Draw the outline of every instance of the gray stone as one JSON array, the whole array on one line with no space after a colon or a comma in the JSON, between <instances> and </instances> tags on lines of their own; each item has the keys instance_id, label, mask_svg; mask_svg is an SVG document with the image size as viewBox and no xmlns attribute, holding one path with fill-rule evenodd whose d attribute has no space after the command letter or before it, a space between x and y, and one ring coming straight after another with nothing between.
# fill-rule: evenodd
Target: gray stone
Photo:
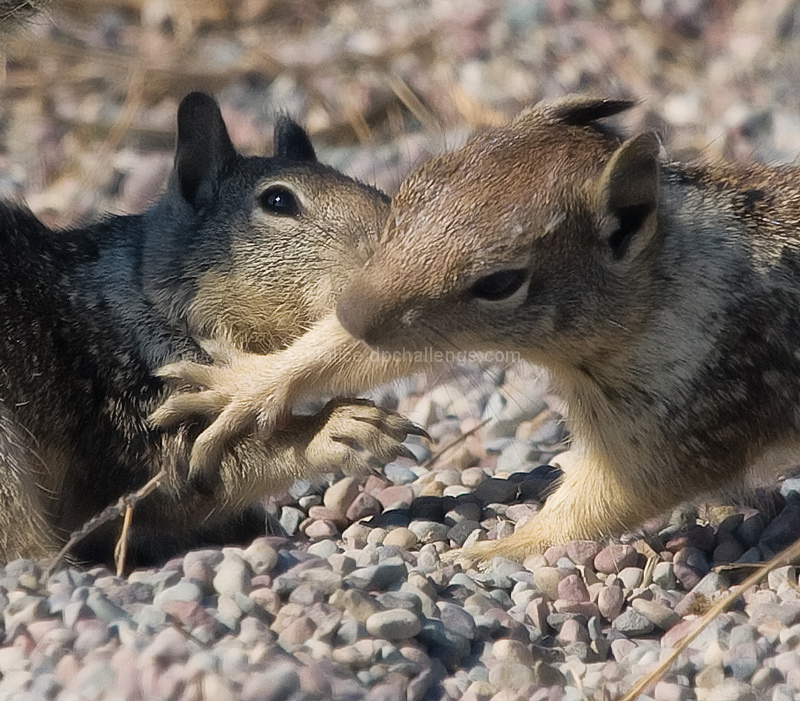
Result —
<instances>
[{"instance_id":1,"label":"gray stone","mask_svg":"<svg viewBox=\"0 0 800 701\"><path fill-rule=\"evenodd\" d=\"M167 615L163 610L151 605L144 605L132 615L132 620L139 626L139 630L145 631L149 629L156 630L163 628L167 623Z\"/></svg>"},{"instance_id":2,"label":"gray stone","mask_svg":"<svg viewBox=\"0 0 800 701\"><path fill-rule=\"evenodd\" d=\"M333 484L325 491L323 502L325 507L342 515L346 513L348 509L359 493L359 485L357 480L353 477L346 476Z\"/></svg>"},{"instance_id":3,"label":"gray stone","mask_svg":"<svg viewBox=\"0 0 800 701\"><path fill-rule=\"evenodd\" d=\"M662 681L657 682L654 692L654 701L689 701L695 697L691 688L679 684L675 682Z\"/></svg>"},{"instance_id":4,"label":"gray stone","mask_svg":"<svg viewBox=\"0 0 800 701\"><path fill-rule=\"evenodd\" d=\"M449 670L455 670L461 662L471 652L471 642L466 638L448 629L441 620L429 619L424 621L422 629L416 638L426 648L429 655L437 659ZM479 621L476 619L476 626Z\"/></svg>"},{"instance_id":5,"label":"gray stone","mask_svg":"<svg viewBox=\"0 0 800 701\"><path fill-rule=\"evenodd\" d=\"M392 557L378 564L357 569L344 577L345 581L360 589L369 590L385 590L391 585L404 581L407 577L407 569L403 560L398 557Z\"/></svg>"},{"instance_id":6,"label":"gray stone","mask_svg":"<svg viewBox=\"0 0 800 701\"><path fill-rule=\"evenodd\" d=\"M727 661L727 665L735 679L744 682L749 681L753 675L760 666L761 660L760 652L758 646L753 642L748 643L743 643L729 649L726 654Z\"/></svg>"},{"instance_id":7,"label":"gray stone","mask_svg":"<svg viewBox=\"0 0 800 701\"><path fill-rule=\"evenodd\" d=\"M479 484L475 489L474 493L478 500L484 505L495 503L507 503L512 501L516 496L518 487L516 483L507 480L495 478L488 478Z\"/></svg>"},{"instance_id":8,"label":"gray stone","mask_svg":"<svg viewBox=\"0 0 800 701\"><path fill-rule=\"evenodd\" d=\"M125 609L112 602L100 591L96 590L92 590L87 598L86 605L98 619L108 624L118 620L128 620L131 616Z\"/></svg>"},{"instance_id":9,"label":"gray stone","mask_svg":"<svg viewBox=\"0 0 800 701\"><path fill-rule=\"evenodd\" d=\"M233 598L236 593L249 593L251 589L251 582L252 572L248 563L242 556L230 549L225 553L225 557L218 567L213 583L214 589L221 595L225 595Z\"/></svg>"},{"instance_id":10,"label":"gray stone","mask_svg":"<svg viewBox=\"0 0 800 701\"><path fill-rule=\"evenodd\" d=\"M310 545L308 549L309 554L311 554L324 560L328 560L332 556L339 553L339 548L334 540L321 540Z\"/></svg>"},{"instance_id":11,"label":"gray stone","mask_svg":"<svg viewBox=\"0 0 800 701\"><path fill-rule=\"evenodd\" d=\"M538 455L532 445L527 441L513 439L504 447L497 459L495 468L497 472L512 473L519 471L534 458Z\"/></svg>"},{"instance_id":12,"label":"gray stone","mask_svg":"<svg viewBox=\"0 0 800 701\"><path fill-rule=\"evenodd\" d=\"M793 688L786 684L777 684L772 690L771 701L796 701L796 697Z\"/></svg>"},{"instance_id":13,"label":"gray stone","mask_svg":"<svg viewBox=\"0 0 800 701\"><path fill-rule=\"evenodd\" d=\"M188 580L182 580L176 584L163 590L156 595L153 600L153 605L160 608L168 601L200 602L203 598L203 593L201 589L195 582Z\"/></svg>"},{"instance_id":14,"label":"gray stone","mask_svg":"<svg viewBox=\"0 0 800 701\"><path fill-rule=\"evenodd\" d=\"M631 637L646 635L653 631L654 625L651 621L641 614L632 609L627 609L616 617L612 624L614 629Z\"/></svg>"},{"instance_id":15,"label":"gray stone","mask_svg":"<svg viewBox=\"0 0 800 701\"><path fill-rule=\"evenodd\" d=\"M748 605L745 610L750 617L750 624L757 627L772 619L778 621L783 627L788 627L800 622L800 601L794 600L781 603L769 603Z\"/></svg>"},{"instance_id":16,"label":"gray stone","mask_svg":"<svg viewBox=\"0 0 800 701\"><path fill-rule=\"evenodd\" d=\"M680 616L667 606L656 602L643 599L635 599L632 603L633 609L642 615L662 630L668 630L675 625L681 620Z\"/></svg>"},{"instance_id":17,"label":"gray stone","mask_svg":"<svg viewBox=\"0 0 800 701\"><path fill-rule=\"evenodd\" d=\"M390 462L384 468L384 473L391 482L398 485L409 484L415 481L417 478L416 474L408 467L395 462Z\"/></svg>"},{"instance_id":18,"label":"gray stone","mask_svg":"<svg viewBox=\"0 0 800 701\"><path fill-rule=\"evenodd\" d=\"M436 604L440 612L440 618L447 629L469 640L475 639L477 629L472 615L463 608L454 604L440 601Z\"/></svg>"},{"instance_id":19,"label":"gray stone","mask_svg":"<svg viewBox=\"0 0 800 701\"><path fill-rule=\"evenodd\" d=\"M300 524L306 517L305 513L296 507L288 506L282 507L279 522L281 528L286 535L291 537L297 534Z\"/></svg>"},{"instance_id":20,"label":"gray stone","mask_svg":"<svg viewBox=\"0 0 800 701\"><path fill-rule=\"evenodd\" d=\"M644 573L642 569L638 567L625 567L616 575L626 591L630 591L639 587L643 580Z\"/></svg>"},{"instance_id":21,"label":"gray stone","mask_svg":"<svg viewBox=\"0 0 800 701\"><path fill-rule=\"evenodd\" d=\"M422 614L421 603L419 598L406 591L399 591L385 592L377 594L375 598L383 609L405 609L411 611L417 615Z\"/></svg>"},{"instance_id":22,"label":"gray stone","mask_svg":"<svg viewBox=\"0 0 800 701\"><path fill-rule=\"evenodd\" d=\"M675 575L685 589L690 590L694 588L705 575L709 573L710 566L703 551L694 547L685 547L677 552L673 560L673 566Z\"/></svg>"},{"instance_id":23,"label":"gray stone","mask_svg":"<svg viewBox=\"0 0 800 701\"><path fill-rule=\"evenodd\" d=\"M664 590L673 590L677 588L678 580L674 573L673 563L669 562L663 561L656 564L653 573L653 581Z\"/></svg>"},{"instance_id":24,"label":"gray stone","mask_svg":"<svg viewBox=\"0 0 800 701\"><path fill-rule=\"evenodd\" d=\"M241 701L282 701L291 697L300 691L300 678L295 665L287 661L279 660L270 665L268 672L250 672L246 675L240 696Z\"/></svg>"},{"instance_id":25,"label":"gray stone","mask_svg":"<svg viewBox=\"0 0 800 701\"><path fill-rule=\"evenodd\" d=\"M447 541L449 528L446 524L425 520L412 520L407 528L416 536L420 543L442 542Z\"/></svg>"},{"instance_id":26,"label":"gray stone","mask_svg":"<svg viewBox=\"0 0 800 701\"><path fill-rule=\"evenodd\" d=\"M710 688L706 697L707 701L758 701L757 695L754 689L749 685L734 679L724 679L721 683Z\"/></svg>"},{"instance_id":27,"label":"gray stone","mask_svg":"<svg viewBox=\"0 0 800 701\"><path fill-rule=\"evenodd\" d=\"M243 551L242 556L250 566L253 573L257 575L264 574L272 571L278 561L278 555L275 549L267 542L265 538L257 538Z\"/></svg>"},{"instance_id":28,"label":"gray stone","mask_svg":"<svg viewBox=\"0 0 800 701\"><path fill-rule=\"evenodd\" d=\"M459 522L458 522L447 531L447 538L455 543L457 547L462 547L468 538L473 532L481 529L481 526L479 522L471 520L464 520Z\"/></svg>"},{"instance_id":29,"label":"gray stone","mask_svg":"<svg viewBox=\"0 0 800 701\"><path fill-rule=\"evenodd\" d=\"M709 597L721 591L726 590L730 587L730 578L723 573L711 572L707 574L691 589L696 594L701 594Z\"/></svg>"},{"instance_id":30,"label":"gray stone","mask_svg":"<svg viewBox=\"0 0 800 701\"><path fill-rule=\"evenodd\" d=\"M620 586L611 585L604 587L599 591L597 602L598 608L602 616L607 620L611 622L619 615L624 604L624 593Z\"/></svg>"},{"instance_id":31,"label":"gray stone","mask_svg":"<svg viewBox=\"0 0 800 701\"><path fill-rule=\"evenodd\" d=\"M767 524L759 541L762 548L766 545L772 552L777 553L789 546L794 542L800 529L800 503L788 503L777 517Z\"/></svg>"},{"instance_id":32,"label":"gray stone","mask_svg":"<svg viewBox=\"0 0 800 701\"><path fill-rule=\"evenodd\" d=\"M7 631L13 626L19 624L27 624L39 618L43 617L46 613L45 598L41 596L25 595L10 602L3 612L5 627Z\"/></svg>"},{"instance_id":33,"label":"gray stone","mask_svg":"<svg viewBox=\"0 0 800 701\"><path fill-rule=\"evenodd\" d=\"M366 637L368 633L363 622L352 619L348 619L342 621L337 629L334 643L338 646L351 645L357 641Z\"/></svg>"},{"instance_id":34,"label":"gray stone","mask_svg":"<svg viewBox=\"0 0 800 701\"><path fill-rule=\"evenodd\" d=\"M402 640L416 636L423 629L418 615L407 609L390 609L375 613L368 618L365 625L368 632L372 635L389 640Z\"/></svg>"},{"instance_id":35,"label":"gray stone","mask_svg":"<svg viewBox=\"0 0 800 701\"><path fill-rule=\"evenodd\" d=\"M299 573L300 582L312 589L319 592L324 596L329 596L342 587L342 576L324 567L317 567L304 570Z\"/></svg>"}]
</instances>

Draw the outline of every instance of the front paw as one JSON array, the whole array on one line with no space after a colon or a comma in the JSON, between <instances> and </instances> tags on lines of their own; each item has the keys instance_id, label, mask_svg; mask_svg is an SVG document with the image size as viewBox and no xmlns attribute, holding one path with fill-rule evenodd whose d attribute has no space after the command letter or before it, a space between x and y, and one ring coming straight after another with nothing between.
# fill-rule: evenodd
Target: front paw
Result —
<instances>
[{"instance_id":1,"label":"front paw","mask_svg":"<svg viewBox=\"0 0 800 701\"><path fill-rule=\"evenodd\" d=\"M168 429L192 420L218 416L230 403L234 389L229 368L201 364L189 361L181 361L159 368L154 374L176 390L149 417L149 421L159 428ZM198 391L187 391L193 387Z\"/></svg>"},{"instance_id":2,"label":"front paw","mask_svg":"<svg viewBox=\"0 0 800 701\"><path fill-rule=\"evenodd\" d=\"M306 458L318 473L342 469L346 473L356 475L370 474L399 457L416 458L403 444L408 435L428 436L425 431L400 415L379 408L367 400L357 399L336 399L329 402L315 418L323 424L306 449Z\"/></svg>"},{"instance_id":3,"label":"front paw","mask_svg":"<svg viewBox=\"0 0 800 701\"><path fill-rule=\"evenodd\" d=\"M269 356L229 352L225 358L218 359L214 365L205 365L189 361L182 361L162 367L155 374L170 385L180 387L196 387L198 391L176 392L167 398L162 405L151 414L150 421L160 428L167 429L192 420L214 418L213 422L196 439L191 455L189 475L191 480L204 482L213 476L230 444L239 436L257 429L261 438L267 438L286 418L291 410L291 403L284 383L275 379Z\"/></svg>"},{"instance_id":4,"label":"front paw","mask_svg":"<svg viewBox=\"0 0 800 701\"><path fill-rule=\"evenodd\" d=\"M441 555L441 561L446 564L456 565L460 565L463 570L474 569L481 571L488 570L494 557L502 554L497 546L503 541L493 540L476 542L473 545L451 550Z\"/></svg>"}]
</instances>

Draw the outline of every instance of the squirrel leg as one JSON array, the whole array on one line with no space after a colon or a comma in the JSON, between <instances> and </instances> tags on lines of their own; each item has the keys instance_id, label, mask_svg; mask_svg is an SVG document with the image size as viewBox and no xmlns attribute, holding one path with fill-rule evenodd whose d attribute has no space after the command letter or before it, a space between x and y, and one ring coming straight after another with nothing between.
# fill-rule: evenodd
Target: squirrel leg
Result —
<instances>
[{"instance_id":1,"label":"squirrel leg","mask_svg":"<svg viewBox=\"0 0 800 701\"><path fill-rule=\"evenodd\" d=\"M361 391L429 367L432 363L377 354L348 334L332 312L285 350L267 355L237 352L223 365L206 366L189 362L180 362L160 369L156 374L173 382L201 385L199 393L172 395L150 418L157 426L168 427L197 415L215 414L217 418L197 439L192 453L190 470L192 477L207 476L218 468L222 456L236 437L256 427L261 438L265 438L284 422L297 402L305 398Z\"/></svg>"},{"instance_id":2,"label":"squirrel leg","mask_svg":"<svg viewBox=\"0 0 800 701\"><path fill-rule=\"evenodd\" d=\"M663 480L657 480L658 484L648 483L642 478L636 479L636 472L623 475L597 459L585 458L571 467L558 488L550 495L539 513L516 530L514 534L504 539L480 542L447 554L448 560L466 565L487 566L492 558L497 556L520 561L531 554L545 550L549 546L579 539L596 539L619 533L629 527L634 527L649 517L681 499L675 491L676 485L666 485Z\"/></svg>"},{"instance_id":3,"label":"squirrel leg","mask_svg":"<svg viewBox=\"0 0 800 701\"><path fill-rule=\"evenodd\" d=\"M7 562L19 557L40 558L52 555L58 550L60 544L52 526L48 521L42 501L43 492L36 485L36 473L43 473L46 469L35 452L27 447L23 438L26 433L0 414L0 474L4 475L0 483L0 562Z\"/></svg>"}]
</instances>

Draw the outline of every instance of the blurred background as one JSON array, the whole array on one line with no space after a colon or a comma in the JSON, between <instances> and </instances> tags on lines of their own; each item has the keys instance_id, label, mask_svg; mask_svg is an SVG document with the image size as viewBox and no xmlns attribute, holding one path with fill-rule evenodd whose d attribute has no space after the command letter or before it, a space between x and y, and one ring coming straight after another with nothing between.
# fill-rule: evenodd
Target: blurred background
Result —
<instances>
[{"instance_id":1,"label":"blurred background","mask_svg":"<svg viewBox=\"0 0 800 701\"><path fill-rule=\"evenodd\" d=\"M22 198L50 225L68 226L105 212L139 212L159 195L171 166L177 104L189 90L206 90L218 96L235 145L247 153L270 153L274 115L286 111L307 125L322 160L391 193L409 170L435 152L460 144L470 129L502 121L533 102L575 92L635 97L642 105L623 119L628 129L657 128L673 156L697 154L737 161L789 162L800 154L800 1L787 0L431 0L52 0L26 29L3 36L0 81L0 196Z\"/></svg>"}]
</instances>

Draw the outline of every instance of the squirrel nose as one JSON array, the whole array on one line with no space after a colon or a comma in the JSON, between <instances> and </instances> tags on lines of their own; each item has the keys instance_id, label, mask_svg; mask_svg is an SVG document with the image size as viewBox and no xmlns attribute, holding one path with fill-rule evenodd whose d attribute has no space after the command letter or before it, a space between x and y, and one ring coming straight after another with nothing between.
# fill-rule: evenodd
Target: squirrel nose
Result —
<instances>
[{"instance_id":1,"label":"squirrel nose","mask_svg":"<svg viewBox=\"0 0 800 701\"><path fill-rule=\"evenodd\" d=\"M349 288L339 298L336 311L340 324L354 337L364 341L371 346L379 340L380 329L374 317L368 310L369 303L364 301L365 296Z\"/></svg>"},{"instance_id":2,"label":"squirrel nose","mask_svg":"<svg viewBox=\"0 0 800 701\"><path fill-rule=\"evenodd\" d=\"M349 289L343 293L338 302L336 311L339 321L346 330L354 337L361 340L365 340L367 326L366 315L362 313L362 304L356 295L352 294Z\"/></svg>"}]
</instances>

